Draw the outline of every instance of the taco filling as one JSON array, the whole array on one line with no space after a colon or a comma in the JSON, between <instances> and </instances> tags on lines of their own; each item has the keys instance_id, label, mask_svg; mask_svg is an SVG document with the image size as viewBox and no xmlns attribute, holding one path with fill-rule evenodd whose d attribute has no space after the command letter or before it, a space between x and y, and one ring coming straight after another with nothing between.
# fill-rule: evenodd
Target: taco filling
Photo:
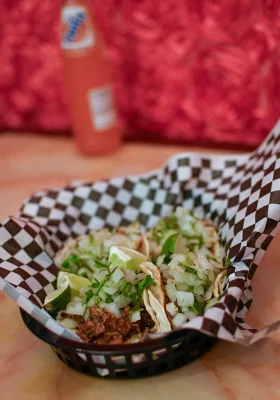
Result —
<instances>
[{"instance_id":1,"label":"taco filling","mask_svg":"<svg viewBox=\"0 0 280 400\"><path fill-rule=\"evenodd\" d=\"M147 333L156 330L155 318L150 315L146 308L151 312L150 299L144 298L143 294L145 290L158 284L147 269L143 270L141 265L147 261L147 241L140 232L139 224L135 223L127 227L121 227L113 231L105 229L82 236L69 242L55 257L55 262L60 268L57 281L57 290L49 294L45 301L45 308L52 313L56 314L56 319L66 327L72 330L85 341L102 344L115 344L141 340Z\"/></svg>"},{"instance_id":2,"label":"taco filling","mask_svg":"<svg viewBox=\"0 0 280 400\"><path fill-rule=\"evenodd\" d=\"M226 282L226 269L215 226L208 221L204 221L179 207L171 216L160 219L154 227L144 235L138 222L112 230L105 229L94 231L70 241L56 254L55 261L60 269L57 280L57 289L46 296L44 307L55 316L57 320L66 327L74 332L84 341L99 344L115 344L136 342L144 339L148 333L165 332L181 327L187 321L201 314L218 300L223 292Z\"/></svg>"},{"instance_id":3,"label":"taco filling","mask_svg":"<svg viewBox=\"0 0 280 400\"><path fill-rule=\"evenodd\" d=\"M166 314L173 328L179 328L186 322L199 315L203 314L204 310L215 304L223 293L226 282L226 268L218 237L215 226L208 221L201 220L192 214L178 207L171 217L160 219L157 225L146 234L149 241L151 257L154 263L159 269L162 279L163 292L165 296L165 306Z\"/></svg>"}]
</instances>

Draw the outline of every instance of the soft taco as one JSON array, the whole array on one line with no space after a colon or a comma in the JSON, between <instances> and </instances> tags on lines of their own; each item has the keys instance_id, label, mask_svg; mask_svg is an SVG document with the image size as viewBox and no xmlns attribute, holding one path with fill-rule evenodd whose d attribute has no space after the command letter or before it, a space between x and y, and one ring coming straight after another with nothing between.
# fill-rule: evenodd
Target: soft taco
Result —
<instances>
[{"instance_id":1,"label":"soft taco","mask_svg":"<svg viewBox=\"0 0 280 400\"><path fill-rule=\"evenodd\" d=\"M226 265L229 260L223 261L223 256L217 233L216 227L209 221L203 221L192 214L178 207L171 217L162 218L147 234L152 259L161 276L161 283L157 286L162 289L162 295L165 299L164 309L172 328L179 328L186 322L200 314L217 302L223 292L226 282Z\"/></svg>"},{"instance_id":2,"label":"soft taco","mask_svg":"<svg viewBox=\"0 0 280 400\"><path fill-rule=\"evenodd\" d=\"M148 240L142 235L138 222L126 227L121 227L112 231L105 229L94 231L73 240L66 244L55 257L55 261L60 270L57 281L57 290L49 294L45 301L45 308L56 315L56 319L66 327L73 330L83 341L100 344L115 344L135 342L143 339L150 332L161 332L164 328L162 324L169 323L164 313L163 302L158 298L161 291L159 287L161 280L157 268L148 264Z\"/></svg>"}]
</instances>

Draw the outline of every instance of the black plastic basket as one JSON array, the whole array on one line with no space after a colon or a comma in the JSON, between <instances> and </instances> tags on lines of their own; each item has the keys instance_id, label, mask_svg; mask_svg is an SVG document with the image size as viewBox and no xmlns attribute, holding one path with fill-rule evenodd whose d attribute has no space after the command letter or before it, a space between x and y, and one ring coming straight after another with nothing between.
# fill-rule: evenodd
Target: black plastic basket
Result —
<instances>
[{"instance_id":1,"label":"black plastic basket","mask_svg":"<svg viewBox=\"0 0 280 400\"><path fill-rule=\"evenodd\" d=\"M137 378L150 376L160 374L180 367L198 358L210 348L216 341L216 339L194 330L175 331L163 338L158 338L135 344L119 345L110 346L106 345L96 345L72 341L68 339L64 339L53 333L31 316L20 308L21 315L24 322L30 331L40 339L49 344L60 360L70 367L80 372L98 377L115 378ZM96 362L95 356L101 356L103 362Z\"/></svg>"}]
</instances>

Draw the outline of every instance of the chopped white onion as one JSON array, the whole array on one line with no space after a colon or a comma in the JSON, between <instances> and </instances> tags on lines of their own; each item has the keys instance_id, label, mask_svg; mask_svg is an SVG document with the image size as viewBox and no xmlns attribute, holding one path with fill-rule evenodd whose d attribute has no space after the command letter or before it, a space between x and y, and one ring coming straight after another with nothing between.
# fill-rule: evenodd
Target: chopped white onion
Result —
<instances>
[{"instance_id":1,"label":"chopped white onion","mask_svg":"<svg viewBox=\"0 0 280 400\"><path fill-rule=\"evenodd\" d=\"M107 304L106 309L108 311L114 314L115 314L116 317L119 318L121 317L121 313L120 313L119 309L115 303L109 303L111 304Z\"/></svg>"},{"instance_id":2,"label":"chopped white onion","mask_svg":"<svg viewBox=\"0 0 280 400\"><path fill-rule=\"evenodd\" d=\"M174 317L178 311L178 307L172 302L170 304L169 302L166 306L166 308L169 313L172 317Z\"/></svg>"},{"instance_id":3,"label":"chopped white onion","mask_svg":"<svg viewBox=\"0 0 280 400\"><path fill-rule=\"evenodd\" d=\"M88 301L87 306L88 307L95 306L96 305L95 302L95 297L93 297Z\"/></svg>"},{"instance_id":4,"label":"chopped white onion","mask_svg":"<svg viewBox=\"0 0 280 400\"><path fill-rule=\"evenodd\" d=\"M108 276L108 272L107 269L102 269L95 274L95 278L99 281L101 281L107 274Z\"/></svg>"},{"instance_id":5,"label":"chopped white onion","mask_svg":"<svg viewBox=\"0 0 280 400\"><path fill-rule=\"evenodd\" d=\"M71 302L67 304L66 312L67 314L78 315L83 315L85 311L86 307L86 305L81 303L77 303Z\"/></svg>"},{"instance_id":6,"label":"chopped white onion","mask_svg":"<svg viewBox=\"0 0 280 400\"><path fill-rule=\"evenodd\" d=\"M175 283L171 280L172 279L168 280L166 285L165 288L168 296L171 301L174 302L178 299L177 298L176 292L177 294Z\"/></svg>"},{"instance_id":7,"label":"chopped white onion","mask_svg":"<svg viewBox=\"0 0 280 400\"><path fill-rule=\"evenodd\" d=\"M130 319L132 323L133 323L140 320L141 318L140 311L134 311L133 313L132 311L131 317Z\"/></svg>"},{"instance_id":8,"label":"chopped white onion","mask_svg":"<svg viewBox=\"0 0 280 400\"><path fill-rule=\"evenodd\" d=\"M80 288L79 293L82 298L86 297L85 296L85 293L90 289L87 287L85 288Z\"/></svg>"},{"instance_id":9,"label":"chopped white onion","mask_svg":"<svg viewBox=\"0 0 280 400\"><path fill-rule=\"evenodd\" d=\"M66 318L59 322L62 324L62 325L68 329L75 329L78 325L76 321L71 318L67 317L69 318Z\"/></svg>"},{"instance_id":10,"label":"chopped white onion","mask_svg":"<svg viewBox=\"0 0 280 400\"><path fill-rule=\"evenodd\" d=\"M189 292L177 291L177 301L179 306L182 307L188 307L193 306L194 302L194 296L193 294Z\"/></svg>"},{"instance_id":11,"label":"chopped white onion","mask_svg":"<svg viewBox=\"0 0 280 400\"><path fill-rule=\"evenodd\" d=\"M162 255L158 257L157 260L156 265L160 267L166 264L163 264L165 256L166 255Z\"/></svg>"},{"instance_id":12,"label":"chopped white onion","mask_svg":"<svg viewBox=\"0 0 280 400\"><path fill-rule=\"evenodd\" d=\"M198 285L196 287L195 285L193 292L195 293L193 294L200 295L204 295L204 287L202 285Z\"/></svg>"},{"instance_id":13,"label":"chopped white onion","mask_svg":"<svg viewBox=\"0 0 280 400\"><path fill-rule=\"evenodd\" d=\"M89 241L90 237L88 235L84 235L86 236L83 236L79 239L78 244L80 250L83 251L87 251L89 247Z\"/></svg>"},{"instance_id":14,"label":"chopped white onion","mask_svg":"<svg viewBox=\"0 0 280 400\"><path fill-rule=\"evenodd\" d=\"M142 273L137 274L136 277L137 281L141 281L145 279L146 278L146 274L141 272Z\"/></svg>"},{"instance_id":15,"label":"chopped white onion","mask_svg":"<svg viewBox=\"0 0 280 400\"><path fill-rule=\"evenodd\" d=\"M110 295L112 295L116 293L118 289L118 287L116 286L109 285L110 283L109 281L108 285L104 286L103 288L104 292Z\"/></svg>"},{"instance_id":16,"label":"chopped white onion","mask_svg":"<svg viewBox=\"0 0 280 400\"><path fill-rule=\"evenodd\" d=\"M212 283L212 285L211 283L206 291L205 290L204 299L205 301L210 300L212 296L213 286L214 288L214 283Z\"/></svg>"},{"instance_id":17,"label":"chopped white onion","mask_svg":"<svg viewBox=\"0 0 280 400\"><path fill-rule=\"evenodd\" d=\"M130 283L134 282L135 278L136 278L136 274L135 271L131 270L128 270L126 271L124 276L126 281Z\"/></svg>"},{"instance_id":18,"label":"chopped white onion","mask_svg":"<svg viewBox=\"0 0 280 400\"><path fill-rule=\"evenodd\" d=\"M196 313L188 310L185 311L184 309L184 315L188 318L186 319L190 320L196 317L197 315Z\"/></svg>"},{"instance_id":19,"label":"chopped white onion","mask_svg":"<svg viewBox=\"0 0 280 400\"><path fill-rule=\"evenodd\" d=\"M119 295L118 295L114 297L113 296L114 301L118 307L120 309L121 309L126 306L129 305L130 301L130 299L121 294Z\"/></svg>"},{"instance_id":20,"label":"chopped white onion","mask_svg":"<svg viewBox=\"0 0 280 400\"><path fill-rule=\"evenodd\" d=\"M115 283L117 283L121 280L120 279L124 277L124 273L122 272L120 268L116 268L111 276L111 280Z\"/></svg>"},{"instance_id":21,"label":"chopped white onion","mask_svg":"<svg viewBox=\"0 0 280 400\"><path fill-rule=\"evenodd\" d=\"M178 315L177 313L173 319L172 318L172 323L173 327L178 328L180 327L186 322L187 318L183 313L178 313Z\"/></svg>"},{"instance_id":22,"label":"chopped white onion","mask_svg":"<svg viewBox=\"0 0 280 400\"><path fill-rule=\"evenodd\" d=\"M106 294L105 295L101 289L98 294L101 299L101 300L105 302L107 297Z\"/></svg>"},{"instance_id":23,"label":"chopped white onion","mask_svg":"<svg viewBox=\"0 0 280 400\"><path fill-rule=\"evenodd\" d=\"M183 291L188 291L189 285L185 283L177 283L176 288L178 289L176 290Z\"/></svg>"},{"instance_id":24,"label":"chopped white onion","mask_svg":"<svg viewBox=\"0 0 280 400\"><path fill-rule=\"evenodd\" d=\"M190 286L195 286L201 284L202 282L195 274L187 272L184 272L182 276L182 281L180 281L186 283Z\"/></svg>"}]
</instances>

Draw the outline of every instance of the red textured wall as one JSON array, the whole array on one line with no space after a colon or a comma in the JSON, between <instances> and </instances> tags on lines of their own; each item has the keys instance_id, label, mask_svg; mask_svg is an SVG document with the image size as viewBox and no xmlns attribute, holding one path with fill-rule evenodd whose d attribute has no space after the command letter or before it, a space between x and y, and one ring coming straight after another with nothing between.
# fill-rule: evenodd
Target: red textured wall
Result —
<instances>
[{"instance_id":1,"label":"red textured wall","mask_svg":"<svg viewBox=\"0 0 280 400\"><path fill-rule=\"evenodd\" d=\"M97 20L105 36L114 68L116 99L120 114L125 123L127 135L159 140L207 142L255 145L260 142L280 115L280 0L224 0L220 2L212 0L167 0L155 2L151 0L92 0ZM58 24L61 1L45 0L1 0L0 8L0 129L28 129L52 132L67 132L70 128L61 81L60 69L61 63L58 45Z\"/></svg>"}]
</instances>

